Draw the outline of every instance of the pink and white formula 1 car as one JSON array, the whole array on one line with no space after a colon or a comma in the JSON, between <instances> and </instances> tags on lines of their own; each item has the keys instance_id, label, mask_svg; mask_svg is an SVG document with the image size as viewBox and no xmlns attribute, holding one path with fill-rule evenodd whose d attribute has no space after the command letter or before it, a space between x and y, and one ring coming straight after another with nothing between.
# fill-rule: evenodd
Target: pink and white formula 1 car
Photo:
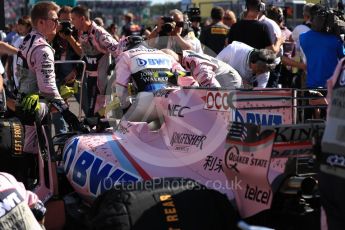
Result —
<instances>
[{"instance_id":1,"label":"pink and white formula 1 car","mask_svg":"<svg viewBox=\"0 0 345 230\"><path fill-rule=\"evenodd\" d=\"M291 100L269 101L235 102L240 98L261 97L286 97L292 94L290 90L247 92L204 89L171 89L157 92L152 99L151 108L147 109L148 113L141 115L148 117L152 120L153 113L161 124L159 128L152 130L147 122L134 122L122 120L114 132L99 134L80 135L72 138L66 143L63 156L65 173L73 188L85 199L91 201L101 193L120 181L128 181L145 180L160 177L188 177L227 194L230 200L234 198L229 182L224 175L223 164L225 149L225 141L230 120L268 125L292 124L292 111ZM248 108L269 106L276 108L268 109L236 110L234 106ZM141 103L139 99L136 103Z\"/></svg>"},{"instance_id":2,"label":"pink and white formula 1 car","mask_svg":"<svg viewBox=\"0 0 345 230\"><path fill-rule=\"evenodd\" d=\"M80 215L79 202L72 201L66 194L72 191L84 202L90 205L102 193L119 184L151 179L177 177L190 178L208 187L226 194L241 216L251 224L268 226L281 229L292 224L317 224L318 200L315 194L315 181L311 177L316 170L310 167L313 152L311 138L315 134L312 124L296 125L299 104L294 89L260 90L237 90L190 88L163 89L151 95L138 96L125 118L135 118L137 121L122 119L115 128L104 133L83 134L72 136L64 135L51 139L48 125L36 123L40 149L39 160L39 182L33 190L47 205L48 212L46 222L50 226L63 224L64 218L58 223L52 223L57 221L58 211L65 210L70 218L78 219ZM64 149L60 157L54 149L54 145ZM56 200L65 196L64 202ZM253 127L245 123L259 125ZM300 216L308 216L308 221Z\"/></svg>"},{"instance_id":3,"label":"pink and white formula 1 car","mask_svg":"<svg viewBox=\"0 0 345 230\"><path fill-rule=\"evenodd\" d=\"M292 169L285 168L291 160L293 165L298 165L296 158L307 156L307 163L312 157L312 129L310 125L294 128L296 120L296 98L292 89L242 91L236 90L184 88L180 89L166 89L151 95L150 103L144 113L129 117L139 117L153 122L135 122L122 119L114 131L98 134L89 134L74 136L66 142L63 153L64 173L76 193L90 204L98 195L120 183L169 177L178 177L191 178L202 184L226 194L237 208L242 218L251 218L270 209L276 193L279 193L281 184L290 189L287 194L296 196L302 180L294 177L296 186L291 188L285 177L297 176L296 166ZM270 135L260 138L260 129L256 128L258 134L245 126L230 125L248 123L269 127ZM139 97L131 111L136 114L135 106L146 100ZM254 137L253 141L248 141L248 134ZM315 181L304 175L302 179ZM266 220L254 224L268 224ZM310 212L315 211L311 207Z\"/></svg>"}]
</instances>

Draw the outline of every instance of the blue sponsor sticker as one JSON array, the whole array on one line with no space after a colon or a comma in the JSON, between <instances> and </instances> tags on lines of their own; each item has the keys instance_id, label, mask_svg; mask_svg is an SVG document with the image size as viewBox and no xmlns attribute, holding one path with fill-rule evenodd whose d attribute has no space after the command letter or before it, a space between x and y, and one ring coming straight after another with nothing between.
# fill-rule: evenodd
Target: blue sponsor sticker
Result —
<instances>
[{"instance_id":1,"label":"blue sponsor sticker","mask_svg":"<svg viewBox=\"0 0 345 230\"><path fill-rule=\"evenodd\" d=\"M248 123L250 123L265 126L278 125L282 124L282 117L281 115L273 114L255 113L251 113L251 112L246 113L246 119L244 119L242 115L238 110L234 110L234 117L235 122Z\"/></svg>"},{"instance_id":2,"label":"blue sponsor sticker","mask_svg":"<svg viewBox=\"0 0 345 230\"><path fill-rule=\"evenodd\" d=\"M65 150L63 157L65 164L65 170L66 176L70 171L71 175L72 183L80 187L87 187L91 194L95 196L113 187L114 184L132 181L138 181L139 177L119 167L116 167L102 158L89 151L83 151L80 155L76 155L79 139L75 138L71 143Z\"/></svg>"}]
</instances>

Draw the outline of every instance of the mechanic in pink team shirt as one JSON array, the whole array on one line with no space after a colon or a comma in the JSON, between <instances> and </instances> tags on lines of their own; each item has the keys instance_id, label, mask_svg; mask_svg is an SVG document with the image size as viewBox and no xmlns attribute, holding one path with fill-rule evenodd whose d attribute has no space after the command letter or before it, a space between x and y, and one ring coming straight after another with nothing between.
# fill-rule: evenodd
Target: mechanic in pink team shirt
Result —
<instances>
[{"instance_id":1,"label":"mechanic in pink team shirt","mask_svg":"<svg viewBox=\"0 0 345 230\"><path fill-rule=\"evenodd\" d=\"M242 79L238 72L228 64L224 62L206 54L200 54L195 52L191 50L185 50L178 54L171 50L167 49L163 49L162 51L170 55L181 64L183 68L190 72L191 75L198 84L203 87L216 87L239 88L242 86ZM182 80L185 78L179 78L179 85L184 86Z\"/></svg>"},{"instance_id":2,"label":"mechanic in pink team shirt","mask_svg":"<svg viewBox=\"0 0 345 230\"><path fill-rule=\"evenodd\" d=\"M38 153L38 145L36 133L33 123L36 113L41 120L49 113L47 102L53 105L54 109L59 111L63 116L66 122L75 130L80 130L81 126L76 116L70 111L68 106L61 97L56 85L56 79L54 67L54 52L47 40L51 40L55 35L58 22L57 12L59 8L54 2L42 2L35 4L31 12L31 17L33 25L33 29L24 39L19 48L17 62L18 92L16 102L16 114L25 126L25 135L24 152L29 153Z\"/></svg>"},{"instance_id":3,"label":"mechanic in pink team shirt","mask_svg":"<svg viewBox=\"0 0 345 230\"><path fill-rule=\"evenodd\" d=\"M71 10L72 23L78 31L79 37L79 41L81 45L81 55L86 63L87 87L86 95L88 99L87 108L83 107L87 117L94 116L99 108L105 106L106 99L105 95L110 94L111 86L108 93L107 88L110 80L111 64L111 55L116 58L116 50L118 42L102 27L99 26L90 19L90 14L89 9L83 6L76 6Z\"/></svg>"},{"instance_id":4,"label":"mechanic in pink team shirt","mask_svg":"<svg viewBox=\"0 0 345 230\"><path fill-rule=\"evenodd\" d=\"M11 175L6 173L0 172L0 229L10 229L33 230L37 230L42 229L40 225L44 223L44 216L46 212L46 209L43 204L38 198L36 194L26 190L23 184L19 182Z\"/></svg>"},{"instance_id":5,"label":"mechanic in pink team shirt","mask_svg":"<svg viewBox=\"0 0 345 230\"><path fill-rule=\"evenodd\" d=\"M176 85L177 83L175 77L168 75L178 71L185 71L179 63L172 57L157 49L147 47L141 36L128 36L124 44L120 44L120 46L126 46L122 48L123 52L119 55L116 67L116 94L120 97L122 108L127 108L129 104L125 100L128 94L127 90L128 84L131 82L137 92L153 92L166 87L169 85Z\"/></svg>"},{"instance_id":6,"label":"mechanic in pink team shirt","mask_svg":"<svg viewBox=\"0 0 345 230\"><path fill-rule=\"evenodd\" d=\"M137 102L135 107L141 107L143 112L149 108L147 107L151 104L153 97L153 92L165 88L170 85L177 85L176 75L179 71L183 72L185 71L179 63L171 56L157 49L149 48L140 36L130 36L120 42L119 47L119 54L116 66L116 82L114 82L114 86L116 89L116 93L120 99L121 107L125 113L131 104L127 99L128 97L128 84L132 83L135 90L141 94L137 96Z\"/></svg>"}]
</instances>

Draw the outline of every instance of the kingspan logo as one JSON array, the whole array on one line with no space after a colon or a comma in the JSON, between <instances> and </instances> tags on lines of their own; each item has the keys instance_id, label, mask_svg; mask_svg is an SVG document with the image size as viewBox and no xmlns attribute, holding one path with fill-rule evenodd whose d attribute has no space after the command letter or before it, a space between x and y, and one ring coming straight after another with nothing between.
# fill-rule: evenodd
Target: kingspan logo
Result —
<instances>
[{"instance_id":1,"label":"kingspan logo","mask_svg":"<svg viewBox=\"0 0 345 230\"><path fill-rule=\"evenodd\" d=\"M182 145L195 146L201 149L202 151L203 143L207 137L204 135L198 135L192 134L180 133L174 132L172 137L170 141L171 146L178 145Z\"/></svg>"}]
</instances>

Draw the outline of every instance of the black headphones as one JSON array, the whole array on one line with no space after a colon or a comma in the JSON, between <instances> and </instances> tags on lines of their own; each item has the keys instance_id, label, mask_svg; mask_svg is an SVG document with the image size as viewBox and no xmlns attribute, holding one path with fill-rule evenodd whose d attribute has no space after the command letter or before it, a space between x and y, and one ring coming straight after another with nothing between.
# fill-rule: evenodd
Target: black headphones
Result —
<instances>
[{"instance_id":1,"label":"black headphones","mask_svg":"<svg viewBox=\"0 0 345 230\"><path fill-rule=\"evenodd\" d=\"M127 37L126 50L132 49L133 48L137 46L143 42L144 40L142 36L132 35Z\"/></svg>"},{"instance_id":2,"label":"black headphones","mask_svg":"<svg viewBox=\"0 0 345 230\"><path fill-rule=\"evenodd\" d=\"M250 53L249 59L250 63L253 63L254 64L258 62L259 61L261 61L267 64L273 64L275 60L273 59L269 59L263 58L260 54L259 50L255 49Z\"/></svg>"},{"instance_id":3,"label":"black headphones","mask_svg":"<svg viewBox=\"0 0 345 230\"><path fill-rule=\"evenodd\" d=\"M260 57L259 53L257 49L254 49L250 54L249 59L250 63L253 63L254 64L259 61Z\"/></svg>"},{"instance_id":4,"label":"black headphones","mask_svg":"<svg viewBox=\"0 0 345 230\"><path fill-rule=\"evenodd\" d=\"M266 9L265 3L261 2L260 3L258 7L259 12L264 12Z\"/></svg>"},{"instance_id":5,"label":"black headphones","mask_svg":"<svg viewBox=\"0 0 345 230\"><path fill-rule=\"evenodd\" d=\"M261 12L265 11L265 3L264 3L260 1L246 0L246 5L245 3L246 9L248 9L248 5L250 5L254 6L255 3L255 7L257 8L257 11Z\"/></svg>"},{"instance_id":6,"label":"black headphones","mask_svg":"<svg viewBox=\"0 0 345 230\"><path fill-rule=\"evenodd\" d=\"M269 8L267 12L267 17L273 19L275 21L279 22L279 23L283 22L284 18L284 15L281 9L280 8L272 7L273 8Z\"/></svg>"}]
</instances>

